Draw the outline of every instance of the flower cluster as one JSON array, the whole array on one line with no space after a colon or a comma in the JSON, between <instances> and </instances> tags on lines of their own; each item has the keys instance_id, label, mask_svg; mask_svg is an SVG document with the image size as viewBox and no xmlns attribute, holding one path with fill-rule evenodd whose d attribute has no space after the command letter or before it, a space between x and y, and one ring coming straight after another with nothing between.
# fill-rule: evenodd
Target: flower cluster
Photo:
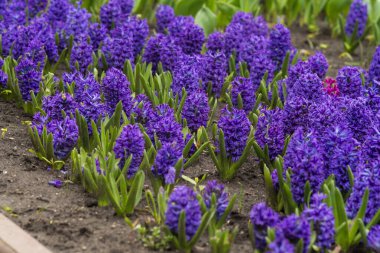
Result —
<instances>
[{"instance_id":1,"label":"flower cluster","mask_svg":"<svg viewBox=\"0 0 380 253\"><path fill-rule=\"evenodd\" d=\"M127 125L123 127L122 131L116 141L115 145L114 150L116 157L121 159L119 165L120 168L123 168L126 160L132 155L132 160L127 173L128 177L132 177L137 171L141 163L143 157L145 145L143 135L138 125Z\"/></svg>"},{"instance_id":2,"label":"flower cluster","mask_svg":"<svg viewBox=\"0 0 380 253\"><path fill-rule=\"evenodd\" d=\"M187 125L192 132L196 132L201 126L206 126L209 117L210 107L208 103L208 98L206 93L201 90L194 92L190 93L186 99L182 112L182 118L186 119Z\"/></svg>"},{"instance_id":3,"label":"flower cluster","mask_svg":"<svg viewBox=\"0 0 380 253\"><path fill-rule=\"evenodd\" d=\"M152 172L155 176L159 176L164 178L165 184L174 184L176 177L176 170L175 166L182 156L182 151L179 146L175 143L164 143L162 147L158 150L153 167L151 168Z\"/></svg>"},{"instance_id":4,"label":"flower cluster","mask_svg":"<svg viewBox=\"0 0 380 253\"><path fill-rule=\"evenodd\" d=\"M226 152L228 157L230 157L233 161L237 161L241 156L243 152L247 142L250 131L250 122L245 113L244 110L235 109L229 110L226 108L222 110L221 116L218 122L218 128L222 130L224 134Z\"/></svg>"},{"instance_id":5,"label":"flower cluster","mask_svg":"<svg viewBox=\"0 0 380 253\"><path fill-rule=\"evenodd\" d=\"M165 215L166 217L165 223L173 233L178 234L178 226L180 215L183 211L185 215L185 222L186 226L185 230L186 234L186 239L189 240L194 236L200 224L202 213L201 215L201 211L200 206L196 197L196 193L190 188L186 186L176 186L169 197L167 210Z\"/></svg>"},{"instance_id":6,"label":"flower cluster","mask_svg":"<svg viewBox=\"0 0 380 253\"><path fill-rule=\"evenodd\" d=\"M203 198L205 202L205 204L207 208L211 208L212 202L212 195L215 195L216 199L216 217L219 219L224 213L229 203L228 193L225 190L225 188L223 184L219 184L216 180L212 180L208 181L203 191Z\"/></svg>"},{"instance_id":7,"label":"flower cluster","mask_svg":"<svg viewBox=\"0 0 380 253\"><path fill-rule=\"evenodd\" d=\"M345 31L348 36L352 36L355 30L356 32L356 37L359 38L362 36L365 30L368 17L367 6L368 5L361 0L354 0L351 5L346 21Z\"/></svg>"}]
</instances>

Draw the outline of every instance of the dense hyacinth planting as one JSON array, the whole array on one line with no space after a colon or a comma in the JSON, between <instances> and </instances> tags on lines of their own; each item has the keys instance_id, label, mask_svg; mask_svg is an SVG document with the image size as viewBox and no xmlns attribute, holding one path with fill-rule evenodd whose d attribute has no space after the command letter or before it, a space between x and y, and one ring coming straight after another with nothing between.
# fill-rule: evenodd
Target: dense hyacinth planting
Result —
<instances>
[{"instance_id":1,"label":"dense hyacinth planting","mask_svg":"<svg viewBox=\"0 0 380 253\"><path fill-rule=\"evenodd\" d=\"M260 252L352 252L356 250L380 252L380 46L376 50L368 70L353 66L341 67L336 77L327 77L329 65L323 53L318 52L305 59L300 58L297 49L292 45L290 30L282 24L269 25L263 17L237 11L226 28L207 35L191 16L179 16L169 5L157 5L153 24L132 13L133 0L111 0L100 7L99 12L89 12L78 3L71 3L67 0L35 1L12 0L0 2L1 61L0 88L2 96L15 102L33 117L29 129L35 155L53 168L67 170L70 179L79 183L97 198L100 206L110 205L132 226L128 216L134 213L141 200L145 199L156 225L153 231L161 233L160 241L154 243L142 238L151 248L165 250L174 247L189 253L201 237L208 236L211 252L229 252L239 229L226 225L237 197L230 194L221 181L234 178L244 163L260 161L253 169L262 170L267 192L267 203L255 203L249 215L249 230L253 248ZM354 0L345 29L348 35L363 36L366 16L364 3ZM186 172L201 156L213 161L220 180L190 179ZM149 234L148 228L142 224L137 227L141 235ZM51 185L62 187L66 182L52 180ZM149 181L149 189L143 186Z\"/></svg>"}]
</instances>

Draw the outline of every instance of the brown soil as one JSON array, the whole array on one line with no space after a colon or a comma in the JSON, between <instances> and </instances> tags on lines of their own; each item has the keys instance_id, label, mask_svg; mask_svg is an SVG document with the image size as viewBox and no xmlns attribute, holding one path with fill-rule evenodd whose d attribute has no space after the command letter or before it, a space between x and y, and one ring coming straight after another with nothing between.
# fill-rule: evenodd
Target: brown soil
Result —
<instances>
[{"instance_id":1,"label":"brown soil","mask_svg":"<svg viewBox=\"0 0 380 253\"><path fill-rule=\"evenodd\" d=\"M21 122L31 120L12 104L0 99L0 128L7 128L7 133L0 140L0 207L4 213L43 244L54 252L150 252L137 241L135 233L126 225L122 219L114 215L112 208L98 207L95 199L84 191L79 185L69 184L63 188L58 189L48 185L48 181L64 177L63 173L56 171L48 171L46 164L39 161L28 151L31 145L26 128ZM251 252L247 231L247 223L250 209L253 204L265 200L265 192L262 173L253 156L240 170L236 178L225 184L230 193L237 193L239 197L229 222L230 226L238 224L241 230L231 252ZM326 54L330 64L330 75L335 76L339 68L350 63L354 64L361 60L359 55L353 55L354 59L348 63L339 57L343 49L341 40L331 38L326 28L322 27L321 34L310 40L315 47L310 49L310 44L307 39L307 32L304 28L294 27L292 31L293 42L298 49L311 50L320 50ZM208 174L207 179L217 179L218 177L211 159L205 155L201 157L199 162L186 170L184 174L193 178ZM196 252L208 252L207 238L203 238L196 248ZM145 220L146 215L143 203L140 208L131 219ZM374 51L374 47L370 47L366 45L364 66L368 66L368 60ZM325 49L320 48L321 42L329 46Z\"/></svg>"}]
</instances>

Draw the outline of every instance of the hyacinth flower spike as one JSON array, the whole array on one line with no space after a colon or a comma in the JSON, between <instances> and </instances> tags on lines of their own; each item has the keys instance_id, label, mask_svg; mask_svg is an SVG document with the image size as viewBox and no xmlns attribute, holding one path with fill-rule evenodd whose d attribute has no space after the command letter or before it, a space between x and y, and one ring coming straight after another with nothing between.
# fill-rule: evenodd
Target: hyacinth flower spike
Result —
<instances>
[{"instance_id":1,"label":"hyacinth flower spike","mask_svg":"<svg viewBox=\"0 0 380 253\"><path fill-rule=\"evenodd\" d=\"M173 234L173 242L176 248L186 253L190 253L195 245L206 230L215 215L215 210L208 211L202 215L201 208L197 198L197 195L194 190L186 186L176 186L170 195L168 200L166 213L165 214L166 218L165 223L168 229L168 233Z\"/></svg>"},{"instance_id":2,"label":"hyacinth flower spike","mask_svg":"<svg viewBox=\"0 0 380 253\"><path fill-rule=\"evenodd\" d=\"M222 115L218 123L213 125L212 130L213 138L215 139L216 147L209 142L209 150L214 163L219 173L223 180L229 180L233 178L239 168L247 158L252 146L254 139L254 131L248 118L243 110L232 108L230 112L227 108L223 110ZM206 136L208 141L210 141L206 131L204 131L204 135Z\"/></svg>"},{"instance_id":3,"label":"hyacinth flower spike","mask_svg":"<svg viewBox=\"0 0 380 253\"><path fill-rule=\"evenodd\" d=\"M346 19L346 23L344 26L344 18L340 15L339 22L340 28L343 32L344 46L346 52L351 53L358 47L361 42L368 32L367 22L368 18L367 4L362 0L354 0L351 5L348 15Z\"/></svg>"}]
</instances>

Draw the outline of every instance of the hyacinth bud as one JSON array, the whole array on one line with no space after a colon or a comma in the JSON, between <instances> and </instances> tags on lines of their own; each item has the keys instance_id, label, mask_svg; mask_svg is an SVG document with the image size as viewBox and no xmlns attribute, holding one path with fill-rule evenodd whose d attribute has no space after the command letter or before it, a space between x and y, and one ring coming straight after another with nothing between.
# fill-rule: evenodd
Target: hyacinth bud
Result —
<instances>
[{"instance_id":1,"label":"hyacinth bud","mask_svg":"<svg viewBox=\"0 0 380 253\"><path fill-rule=\"evenodd\" d=\"M247 144L248 137L250 132L250 122L243 110L232 108L231 111L226 108L221 111L221 116L218 122L218 128L222 130L224 134L226 152L228 157L232 159L233 162L237 161L241 156Z\"/></svg>"},{"instance_id":2,"label":"hyacinth bud","mask_svg":"<svg viewBox=\"0 0 380 253\"><path fill-rule=\"evenodd\" d=\"M174 234L178 234L178 223L180 216L181 212L185 212L185 222L186 226L185 230L186 234L186 239L189 241L195 234L201 222L202 215L199 203L196 197L196 193L190 188L186 186L176 186L170 196L168 202L167 209L165 214L166 218L165 223Z\"/></svg>"},{"instance_id":3,"label":"hyacinth bud","mask_svg":"<svg viewBox=\"0 0 380 253\"><path fill-rule=\"evenodd\" d=\"M186 99L182 112L182 118L186 119L187 125L192 132L196 132L201 126L206 126L209 118L210 106L209 106L207 94L203 90L199 90L189 94Z\"/></svg>"},{"instance_id":4,"label":"hyacinth bud","mask_svg":"<svg viewBox=\"0 0 380 253\"><path fill-rule=\"evenodd\" d=\"M286 169L291 168L291 190L295 201L299 204L303 202L304 198L304 192L305 184L309 181L312 192L317 192L325 177L323 151L317 140L315 132L304 132L302 128L298 128L293 135L289 143L286 153L284 157Z\"/></svg>"},{"instance_id":5,"label":"hyacinth bud","mask_svg":"<svg viewBox=\"0 0 380 253\"><path fill-rule=\"evenodd\" d=\"M229 199L228 194L225 190L225 188L223 184L219 184L216 180L211 180L209 181L208 181L203 191L203 198L206 206L209 210L211 208L212 200L212 195L215 194L216 200L216 216L218 220L224 213L229 204Z\"/></svg>"},{"instance_id":6,"label":"hyacinth bud","mask_svg":"<svg viewBox=\"0 0 380 253\"><path fill-rule=\"evenodd\" d=\"M51 120L47 125L47 132L53 134L53 139L54 155L59 159L63 159L67 158L72 150L75 146L77 142L79 134L75 119L71 119L70 117L67 117L62 120Z\"/></svg>"},{"instance_id":7,"label":"hyacinth bud","mask_svg":"<svg viewBox=\"0 0 380 253\"><path fill-rule=\"evenodd\" d=\"M380 46L378 46L373 56L369 69L369 81L373 83L374 86L380 86Z\"/></svg>"},{"instance_id":8,"label":"hyacinth bud","mask_svg":"<svg viewBox=\"0 0 380 253\"><path fill-rule=\"evenodd\" d=\"M38 93L39 89L40 82L42 81L42 73L40 69L34 63L34 62L27 58L23 58L20 62L16 67L15 69L17 80L18 78L18 83L19 87L22 97L23 100L27 101L31 100L30 92Z\"/></svg>"},{"instance_id":9,"label":"hyacinth bud","mask_svg":"<svg viewBox=\"0 0 380 253\"><path fill-rule=\"evenodd\" d=\"M267 233L267 228L276 226L280 222L280 218L279 214L274 211L264 203L258 203L253 206L250 212L250 221L253 226L254 232L255 247L260 250L264 250L267 245L266 239Z\"/></svg>"},{"instance_id":10,"label":"hyacinth bud","mask_svg":"<svg viewBox=\"0 0 380 253\"><path fill-rule=\"evenodd\" d=\"M165 5L159 5L159 6L156 11L157 31L160 33L165 33L167 30L169 26L174 19L175 18L175 14L173 9L171 6Z\"/></svg>"},{"instance_id":11,"label":"hyacinth bud","mask_svg":"<svg viewBox=\"0 0 380 253\"><path fill-rule=\"evenodd\" d=\"M354 0L351 5L349 12L347 16L346 21L345 31L348 36L352 36L354 32L356 27L357 27L356 37L359 38L362 36L365 30L368 17L367 6L368 5L361 0Z\"/></svg>"},{"instance_id":12,"label":"hyacinth bud","mask_svg":"<svg viewBox=\"0 0 380 253\"><path fill-rule=\"evenodd\" d=\"M120 159L119 166L121 168L123 168L126 160L132 155L132 160L127 172L128 178L134 176L138 169L141 163L143 157L145 144L143 135L138 125L126 125L117 139L114 147L115 157Z\"/></svg>"},{"instance_id":13,"label":"hyacinth bud","mask_svg":"<svg viewBox=\"0 0 380 253\"><path fill-rule=\"evenodd\" d=\"M159 177L163 177L165 184L174 184L176 179L176 170L175 166L182 156L182 149L175 143L164 143L162 147L158 150L153 167L151 169L154 175Z\"/></svg>"},{"instance_id":14,"label":"hyacinth bud","mask_svg":"<svg viewBox=\"0 0 380 253\"><path fill-rule=\"evenodd\" d=\"M316 193L311 197L311 203L309 208L305 209L302 214L307 220L313 224L313 229L316 233L317 238L316 239L315 244L321 249L327 250L331 249L334 244L335 240L335 220L332 208L327 205L323 201L326 197L324 194Z\"/></svg>"},{"instance_id":15,"label":"hyacinth bud","mask_svg":"<svg viewBox=\"0 0 380 253\"><path fill-rule=\"evenodd\" d=\"M293 47L291 41L291 36L290 32L286 27L281 24L278 24L274 26L270 32L270 38L268 48L270 57L275 64L277 70L281 67L286 55L288 51L291 51Z\"/></svg>"}]
</instances>

